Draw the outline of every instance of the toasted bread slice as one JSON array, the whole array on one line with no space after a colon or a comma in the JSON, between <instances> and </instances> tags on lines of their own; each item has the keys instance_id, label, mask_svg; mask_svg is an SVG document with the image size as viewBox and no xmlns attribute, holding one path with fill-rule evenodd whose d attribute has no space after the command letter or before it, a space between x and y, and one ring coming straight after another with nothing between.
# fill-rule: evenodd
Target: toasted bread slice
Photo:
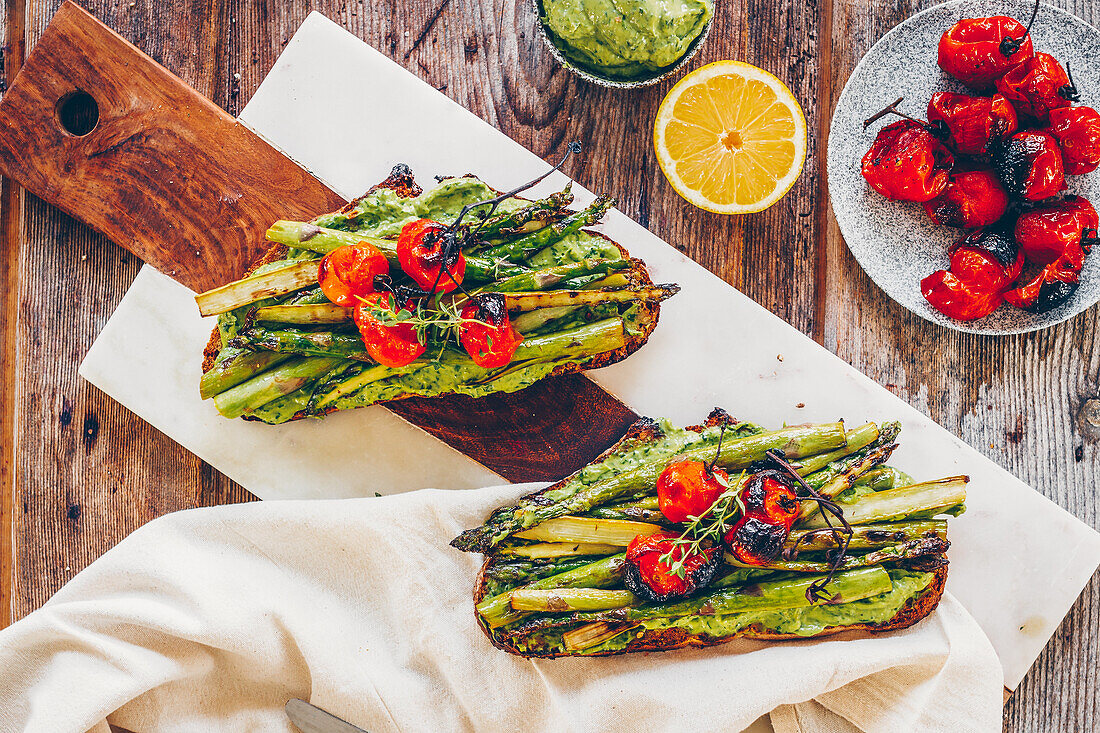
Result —
<instances>
[{"instance_id":1,"label":"toasted bread slice","mask_svg":"<svg viewBox=\"0 0 1100 733\"><path fill-rule=\"evenodd\" d=\"M728 642L736 638L746 638L764 640L802 640L833 635L845 632L859 632L882 633L909 627L933 612L942 596L947 576L947 562L945 557L939 556L940 565L932 571L933 577L928 586L906 602L891 619L884 623L866 623L829 626L810 636L775 632L755 623L733 634L719 637L689 633L683 629L647 629L632 638L623 649L592 653L585 652L583 656L608 656L632 652L673 650L682 648L712 646ZM593 460L591 465L603 462L611 456L655 440L662 434L659 424L651 418L642 418L635 423L620 440ZM513 644L506 633L494 634L475 609L474 615L477 622L494 646L510 653L533 658L553 658L573 655L566 653L540 653L522 650ZM474 586L473 598L475 607L487 596L487 573L498 560L498 555L490 554L485 559ZM575 476L575 474L526 497L537 497L556 490ZM713 413L706 423L686 428L697 433L716 424L720 418Z\"/></svg>"},{"instance_id":2,"label":"toasted bread slice","mask_svg":"<svg viewBox=\"0 0 1100 733\"><path fill-rule=\"evenodd\" d=\"M658 323L660 311L660 302L639 302L638 333L628 334L624 345L618 349L598 354L583 364L571 363L559 365L545 378L605 367L625 359L643 346ZM362 198L379 189L390 189L402 198L419 196L423 190L416 183L408 166L400 164L395 166L389 177L369 190L366 194L348 203L341 211L351 211ZM601 233L583 229L586 234L600 237L614 245L631 264L629 269L621 271L637 287L652 286L653 282L643 260L632 258L624 247ZM215 327L203 352L202 372L207 372L212 368L222 347L219 331ZM276 244L268 249L261 258L257 260L243 277L250 275L259 267L285 258L289 249L284 245ZM320 414L300 412L290 419L295 420ZM407 394L394 399L403 399L417 395ZM337 408L332 408L324 412L332 412ZM244 419L256 419L245 415Z\"/></svg>"}]
</instances>

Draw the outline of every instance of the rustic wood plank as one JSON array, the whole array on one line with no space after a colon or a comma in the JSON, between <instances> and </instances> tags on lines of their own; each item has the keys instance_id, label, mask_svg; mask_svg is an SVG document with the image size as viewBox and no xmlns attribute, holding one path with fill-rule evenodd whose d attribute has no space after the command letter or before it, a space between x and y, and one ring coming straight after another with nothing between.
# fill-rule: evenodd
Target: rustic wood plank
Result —
<instances>
[{"instance_id":1,"label":"rustic wood plank","mask_svg":"<svg viewBox=\"0 0 1100 733\"><path fill-rule=\"evenodd\" d=\"M195 290L206 290L240 276L270 247L261 234L278 217L300 220L342 207L344 199L74 3L64 3L52 20L0 105L0 127L11 132L0 137L0 168L45 200L71 213L148 263ZM390 403L387 408L509 480L520 482L558 478L577 470L619 439L639 416L581 374L543 381L521 392L475 401L457 394L433 399L416 398ZM85 101L86 119L65 113L67 101L81 96Z\"/></svg>"},{"instance_id":2,"label":"rustic wood plank","mask_svg":"<svg viewBox=\"0 0 1100 733\"><path fill-rule=\"evenodd\" d=\"M301 220L341 207L345 200L253 132L72 3L64 4L52 20L48 34L37 43L0 105L0 127L8 131L0 140L0 165L13 178L193 290L205 291L241 276L270 246L258 234L278 218ZM68 106L80 107L81 99L87 111L79 129L67 121Z\"/></svg>"},{"instance_id":3,"label":"rustic wood plank","mask_svg":"<svg viewBox=\"0 0 1100 733\"><path fill-rule=\"evenodd\" d=\"M17 310L16 306L19 289L18 274L22 234L22 191L14 181L0 178L0 628L10 623L12 617L13 587L13 501L16 477L14 447L16 428L16 402ZM0 100L7 86L7 80L14 77L22 63L25 51L25 6L22 0L4 0L4 25L0 30Z\"/></svg>"},{"instance_id":4,"label":"rustic wood plank","mask_svg":"<svg viewBox=\"0 0 1100 733\"><path fill-rule=\"evenodd\" d=\"M24 210L25 231L20 272L17 384L16 493L14 618L19 618L40 605L69 578L138 526L161 514L185 508L249 500L251 496L78 377L76 367L141 265L136 258L37 198L28 196ZM189 20L184 2L162 14L166 4L118 7L103 1L101 18L115 12L130 25L133 39L152 39L145 49L165 58L173 53L204 59L200 70L185 81L223 103L229 96L218 88L212 68L225 64L225 51L218 57L212 35L172 39ZM60 3L30 3L27 14L31 37L36 40Z\"/></svg>"},{"instance_id":5,"label":"rustic wood plank","mask_svg":"<svg viewBox=\"0 0 1100 733\"><path fill-rule=\"evenodd\" d=\"M594 140L578 177L583 185L619 196L621 209L801 329L819 335L826 345L1093 526L1098 526L1095 478L1100 475L1100 446L1083 438L1074 417L1082 402L1100 391L1100 341L1096 334L1096 309L1044 334L1002 340L956 335L908 315L871 284L845 248L829 213L819 149L811 147L806 173L785 202L762 217L724 218L698 211L678 199L661 176L651 153L649 125L668 84L643 92L612 92L580 83L555 65L534 34L534 17L525 0L458 0L290 3L236 0L114 3L98 0L87 4L95 14L232 114L239 111L310 8L318 9L536 152L546 155L573 137ZM95 258L95 271L70 286L62 300L65 315L20 328L20 347L37 349L33 364L21 364L20 415L41 404L53 410L41 426L21 417L20 473L27 508L15 535L19 572L15 611L19 617L41 604L62 582L137 526L167 510L249 498L244 492L76 378L75 364L129 283L137 266L114 246L32 198L26 205L27 230L20 301L24 312L50 300L54 281L29 276L33 273L82 272L82 253ZM832 103L858 58L888 29L929 2L721 0L712 36L692 66L723 58L741 58L779 73L804 103L811 130L821 130L814 143L823 145ZM1097 728L1100 589L1093 581L1006 709L1005 728L1012 731L1087 730ZM29 25L35 39L58 5L56 1L30 0ZM1100 9L1095 0L1056 2L1095 24ZM89 451L80 432L85 414L95 415L100 430ZM65 397L76 428L59 428ZM68 368L40 369L57 360L69 360ZM67 519L74 502L83 520Z\"/></svg>"},{"instance_id":6,"label":"rustic wood plank","mask_svg":"<svg viewBox=\"0 0 1100 733\"><path fill-rule=\"evenodd\" d=\"M829 295L823 334L826 346L1090 525L1098 526L1095 486L1100 473L1100 446L1082 434L1075 418L1085 400L1096 397L1100 382L1100 341L1096 337L1097 307L1069 322L1040 333L1001 338L961 334L924 321L890 300L865 274L848 251L830 214L823 251L825 266L819 292ZM1100 588L1094 578L1005 709L1006 731L1093 730L1097 725L1097 626L1100 621ZM832 4L830 93L835 101L855 64L874 42L897 23L933 2L903 2L888 5L866 1ZM1100 15L1100 4L1093 2L1055 2L1094 24Z\"/></svg>"}]
</instances>

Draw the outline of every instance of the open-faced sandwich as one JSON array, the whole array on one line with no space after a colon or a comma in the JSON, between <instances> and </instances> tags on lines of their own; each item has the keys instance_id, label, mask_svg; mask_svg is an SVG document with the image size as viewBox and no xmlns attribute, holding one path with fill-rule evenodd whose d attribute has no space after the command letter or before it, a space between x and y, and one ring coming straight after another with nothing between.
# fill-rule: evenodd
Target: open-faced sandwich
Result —
<instances>
[{"instance_id":1,"label":"open-faced sandwich","mask_svg":"<svg viewBox=\"0 0 1100 733\"><path fill-rule=\"evenodd\" d=\"M496 647L527 657L602 655L720 644L736 637L781 640L822 636L850 630L881 632L907 627L929 614L939 602L947 575L947 517L963 511L968 478L962 475L919 484L885 463L897 445L898 423L869 424L847 431L842 423L794 426L772 431L736 421L717 409L704 425L682 429L647 419L640 420L621 441L569 478L493 512L483 526L466 531L451 543L455 548L487 555L474 592L477 621Z\"/></svg>"},{"instance_id":2,"label":"open-faced sandwich","mask_svg":"<svg viewBox=\"0 0 1100 733\"><path fill-rule=\"evenodd\" d=\"M605 366L628 356L643 345L658 321L659 302L678 291L675 285L653 285L643 262L603 235L589 230L615 202L603 196L581 211L570 211L570 187L543 200L527 201L517 194L541 180L502 194L474 176L442 179L432 190L421 191L407 166L397 165L388 179L340 210L308 222L277 221L266 234L275 244L245 278L195 297L203 315L218 315L218 325L205 351L200 396L213 399L221 415L275 423L414 396L468 395L472 397L521 390L548 376Z\"/></svg>"}]
</instances>

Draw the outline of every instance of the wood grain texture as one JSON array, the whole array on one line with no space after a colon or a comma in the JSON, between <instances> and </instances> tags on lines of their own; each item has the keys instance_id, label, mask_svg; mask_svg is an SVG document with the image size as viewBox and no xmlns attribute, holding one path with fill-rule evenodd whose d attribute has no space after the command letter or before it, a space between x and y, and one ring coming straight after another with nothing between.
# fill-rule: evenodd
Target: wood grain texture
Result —
<instances>
[{"instance_id":1,"label":"wood grain texture","mask_svg":"<svg viewBox=\"0 0 1100 733\"><path fill-rule=\"evenodd\" d=\"M618 196L623 211L834 351L1094 527L1100 525L1095 487L1100 474L1100 445L1086 437L1076 419L1082 403L1100 392L1100 345L1095 308L1045 333L1001 339L960 335L921 321L894 304L867 279L844 246L828 208L821 153L833 102L858 58L890 27L930 2L867 0L720 0L712 33L692 67L725 58L743 59L777 73L803 102L811 130L817 130L803 176L785 201L760 216L722 217L698 211L676 197L657 169L650 145L652 116L671 82L636 92L604 90L580 82L555 65L534 34L535 19L526 0L334 0L279 2L272 0L137 0L133 3L96 0L87 6L107 23L231 114L239 112L309 9L318 9L541 156L574 137L588 142L588 153L577 177L586 187ZM15 616L21 616L41 604L61 583L141 523L172 509L246 499L248 495L76 377L76 365L138 269L135 259L31 196L25 203L17 400L18 471ZM1005 710L1006 731L1093 730L1099 726L1100 585L1094 579ZM28 23L33 41L57 8L57 0L29 0ZM1097 0L1055 0L1061 6L1095 24L1100 18ZM87 415L95 416L96 437L88 446L82 430ZM68 519L72 504L79 507L77 520ZM60 305L61 314L37 313Z\"/></svg>"},{"instance_id":2,"label":"wood grain texture","mask_svg":"<svg viewBox=\"0 0 1100 733\"><path fill-rule=\"evenodd\" d=\"M340 208L345 200L74 3L62 4L0 104L0 168L44 200L76 215L117 244L191 288L202 291L244 275L269 248L261 234L276 218L305 219ZM639 416L584 376L543 381L522 392L477 401L459 395L394 402L388 408L507 479L519 482L554 478L574 472L618 438ZM65 100L81 93L92 108L79 132L66 122ZM606 354L596 358L592 368L623 357ZM622 352L634 350L644 339L633 339Z\"/></svg>"},{"instance_id":3,"label":"wood grain texture","mask_svg":"<svg viewBox=\"0 0 1100 733\"><path fill-rule=\"evenodd\" d=\"M17 395L15 387L17 348L17 302L19 290L19 265L22 237L22 192L20 186L10 179L0 178L0 628L11 622L13 595L13 501L16 475L14 447L16 428L16 411ZM0 31L0 48L3 52L0 61L0 100L7 86L7 79L14 77L22 63L25 51L25 7L22 0L4 0L4 24Z\"/></svg>"},{"instance_id":4,"label":"wood grain texture","mask_svg":"<svg viewBox=\"0 0 1100 733\"><path fill-rule=\"evenodd\" d=\"M0 102L0 168L26 188L73 215L180 282L200 293L241 276L268 247L259 234L277 218L305 219L343 206L343 199L265 141L73 3L63 4ZM88 132L66 127L64 109L78 94L99 108L89 113Z\"/></svg>"}]
</instances>

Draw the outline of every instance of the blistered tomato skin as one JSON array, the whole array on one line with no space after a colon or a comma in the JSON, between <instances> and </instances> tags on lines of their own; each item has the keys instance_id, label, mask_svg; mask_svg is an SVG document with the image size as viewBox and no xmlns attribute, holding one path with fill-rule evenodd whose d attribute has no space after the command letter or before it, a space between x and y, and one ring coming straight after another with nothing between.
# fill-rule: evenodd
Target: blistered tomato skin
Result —
<instances>
[{"instance_id":1,"label":"blistered tomato skin","mask_svg":"<svg viewBox=\"0 0 1100 733\"><path fill-rule=\"evenodd\" d=\"M375 246L365 241L357 244L339 247L323 257L318 264L318 280L322 292L330 302L343 307L353 307L358 304L359 298L375 292L374 281L376 276L388 274L390 266L383 253Z\"/></svg>"},{"instance_id":2,"label":"blistered tomato skin","mask_svg":"<svg viewBox=\"0 0 1100 733\"><path fill-rule=\"evenodd\" d=\"M1034 55L1032 41L1024 25L1014 18L1003 16L963 19L951 26L941 37L938 48L938 63L943 70L974 90L982 91L992 87L995 81L1013 67ZM1007 56L1003 53L1002 44L1008 38L1023 39L1018 50Z\"/></svg>"},{"instance_id":3,"label":"blistered tomato skin","mask_svg":"<svg viewBox=\"0 0 1100 733\"><path fill-rule=\"evenodd\" d=\"M947 185L949 172L954 164L954 157L940 139L919 122L907 119L889 124L881 129L867 154L862 158L861 173L874 190L890 200L922 202L927 201L940 194Z\"/></svg>"},{"instance_id":4,"label":"blistered tomato skin","mask_svg":"<svg viewBox=\"0 0 1100 733\"><path fill-rule=\"evenodd\" d=\"M353 313L353 318L359 330L367 352L376 362L384 366L395 368L406 366L424 353L426 346L420 342L415 329L409 324L405 323L386 325L379 319L376 309L395 310L393 294L385 293L375 293L360 300Z\"/></svg>"},{"instance_id":5,"label":"blistered tomato skin","mask_svg":"<svg viewBox=\"0 0 1100 733\"><path fill-rule=\"evenodd\" d=\"M1062 202L1029 211L1020 215L1015 226L1015 238L1029 262L1045 266L1065 256L1079 269L1083 261L1083 253L1079 258L1082 262L1077 262L1083 236L1090 230L1095 232L1098 220L1097 213L1088 200L1078 196L1068 196Z\"/></svg>"},{"instance_id":6,"label":"blistered tomato skin","mask_svg":"<svg viewBox=\"0 0 1100 733\"><path fill-rule=\"evenodd\" d=\"M741 496L747 515L756 517L771 524L785 525L788 529L797 517L800 509L800 501L788 475L775 469L755 472L745 483Z\"/></svg>"},{"instance_id":7,"label":"blistered tomato skin","mask_svg":"<svg viewBox=\"0 0 1100 733\"><path fill-rule=\"evenodd\" d=\"M1045 53L1038 53L1011 69L995 82L997 91L1012 103L1015 108L1020 112L1045 122L1052 109L1068 107L1076 96L1066 71L1054 57Z\"/></svg>"},{"instance_id":8,"label":"blistered tomato skin","mask_svg":"<svg viewBox=\"0 0 1100 733\"><path fill-rule=\"evenodd\" d=\"M1003 299L999 292L984 292L963 282L959 277L946 270L939 270L921 280L921 292L930 305L940 312L949 317L964 321L974 320L987 316L999 307Z\"/></svg>"},{"instance_id":9,"label":"blistered tomato skin","mask_svg":"<svg viewBox=\"0 0 1100 733\"><path fill-rule=\"evenodd\" d=\"M637 596L650 601L664 601L684 596L710 583L719 565L721 556L716 548L701 549L687 556L685 545L676 546L675 541L680 535L669 532L660 532L650 535L637 535L627 547L623 569L623 581L627 588ZM659 559L670 552L672 561L683 559L683 577L673 574L671 566Z\"/></svg>"},{"instance_id":10,"label":"blistered tomato skin","mask_svg":"<svg viewBox=\"0 0 1100 733\"><path fill-rule=\"evenodd\" d=\"M943 123L950 133L949 142L959 154L978 155L986 152L991 141L998 141L1017 132L1018 122L1014 107L1002 96L976 97L948 92L937 92L929 101L927 116L930 123Z\"/></svg>"},{"instance_id":11,"label":"blistered tomato skin","mask_svg":"<svg viewBox=\"0 0 1100 733\"><path fill-rule=\"evenodd\" d=\"M1032 201L1042 201L1055 195L1065 188L1062 154L1056 140L1046 132L1035 129L1017 133L991 150L994 168L1009 194Z\"/></svg>"},{"instance_id":12,"label":"blistered tomato skin","mask_svg":"<svg viewBox=\"0 0 1100 733\"><path fill-rule=\"evenodd\" d=\"M1003 185L995 174L988 170L976 170L951 174L944 192L922 205L926 213L935 223L958 228L974 228L987 226L995 223L1003 216L1008 205L1008 195Z\"/></svg>"},{"instance_id":13,"label":"blistered tomato skin","mask_svg":"<svg viewBox=\"0 0 1100 733\"><path fill-rule=\"evenodd\" d=\"M668 465L657 479L656 486L660 508L665 518L674 523L684 523L690 518L700 516L708 510L729 485L729 476L723 469L715 467L711 472L703 461L678 461Z\"/></svg>"},{"instance_id":14,"label":"blistered tomato skin","mask_svg":"<svg viewBox=\"0 0 1100 733\"><path fill-rule=\"evenodd\" d=\"M403 271L423 290L438 293L446 293L455 290L462 282L465 270L465 258L459 249L457 257L447 268L447 272L443 272L444 261L443 242L448 233L448 228L437 222L427 219L419 219L404 224L398 237L397 250L399 263Z\"/></svg>"},{"instance_id":15,"label":"blistered tomato skin","mask_svg":"<svg viewBox=\"0 0 1100 733\"><path fill-rule=\"evenodd\" d=\"M464 348L477 365L489 369L503 367L510 363L518 346L523 340L523 336L516 331L511 322L502 300L492 300L484 302L473 302L463 308L461 316L464 321L459 328L460 340Z\"/></svg>"},{"instance_id":16,"label":"blistered tomato skin","mask_svg":"<svg viewBox=\"0 0 1100 733\"><path fill-rule=\"evenodd\" d=\"M777 558L789 533L789 527L782 524L770 523L756 516L745 516L740 519L724 537L724 543L731 554L741 563L747 565L763 565Z\"/></svg>"},{"instance_id":17,"label":"blistered tomato skin","mask_svg":"<svg viewBox=\"0 0 1100 733\"><path fill-rule=\"evenodd\" d=\"M1066 173L1077 175L1090 173L1100 165L1100 113L1090 107L1076 106L1051 110L1048 131L1058 142L1061 149Z\"/></svg>"}]
</instances>

